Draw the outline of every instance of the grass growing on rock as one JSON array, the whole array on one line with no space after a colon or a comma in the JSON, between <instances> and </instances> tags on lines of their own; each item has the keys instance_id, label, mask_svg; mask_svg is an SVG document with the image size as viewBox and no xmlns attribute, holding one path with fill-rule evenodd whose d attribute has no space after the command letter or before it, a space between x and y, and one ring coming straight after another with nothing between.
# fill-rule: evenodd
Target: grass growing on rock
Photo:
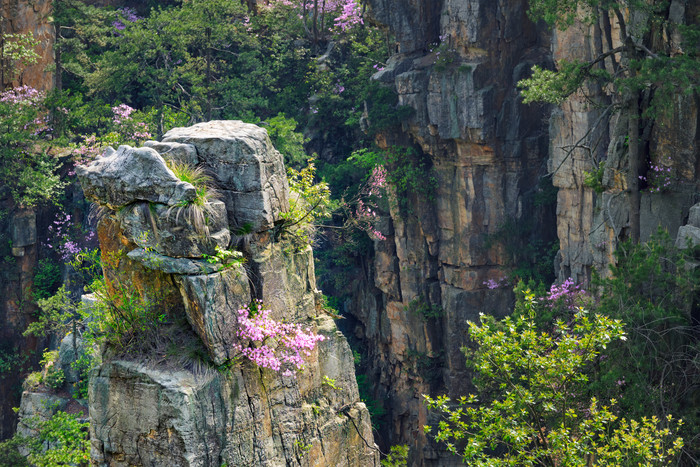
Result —
<instances>
[{"instance_id":1,"label":"grass growing on rock","mask_svg":"<svg viewBox=\"0 0 700 467\"><path fill-rule=\"evenodd\" d=\"M212 206L212 202L220 199L221 195L214 187L215 183L213 178L201 167L195 166L172 160L165 161L177 178L194 186L196 191L196 196L194 200L190 201L183 201L171 207L168 211L168 216L175 210L176 221L178 223L181 215L184 220L193 225L198 233L205 236L209 235L208 222L208 217L215 214Z\"/></svg>"}]
</instances>

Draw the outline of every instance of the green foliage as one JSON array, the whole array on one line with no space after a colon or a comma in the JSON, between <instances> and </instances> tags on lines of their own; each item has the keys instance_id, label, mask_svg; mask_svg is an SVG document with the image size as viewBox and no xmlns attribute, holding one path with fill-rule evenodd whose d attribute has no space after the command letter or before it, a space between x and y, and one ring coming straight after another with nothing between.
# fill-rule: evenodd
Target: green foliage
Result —
<instances>
[{"instance_id":1,"label":"green foliage","mask_svg":"<svg viewBox=\"0 0 700 467\"><path fill-rule=\"evenodd\" d=\"M52 333L60 337L64 336L68 332L72 325L72 321L78 317L77 308L65 288L65 286L61 286L54 295L46 299L41 299L37 301L39 309L36 315L36 321L30 323L22 335L32 335L37 337Z\"/></svg>"},{"instance_id":2,"label":"green foliage","mask_svg":"<svg viewBox=\"0 0 700 467\"><path fill-rule=\"evenodd\" d=\"M222 249L220 246L216 245L214 255L203 255L202 257L209 263L214 264L218 263L222 265L224 269L230 268L236 265L244 263L245 259L242 252L234 250Z\"/></svg>"},{"instance_id":3,"label":"green foliage","mask_svg":"<svg viewBox=\"0 0 700 467\"><path fill-rule=\"evenodd\" d=\"M408 445L393 445L390 449L390 453L386 455L386 457L380 461L381 467L402 467L407 466L409 449Z\"/></svg>"},{"instance_id":4,"label":"green foliage","mask_svg":"<svg viewBox=\"0 0 700 467\"><path fill-rule=\"evenodd\" d=\"M30 428L38 431L37 436L27 437L18 437L17 443L29 451L28 462L37 467L54 467L59 466L82 465L89 461L89 442L87 430L89 423L80 421L77 415L59 411L48 420L43 421L36 418L25 421Z\"/></svg>"},{"instance_id":5,"label":"green foliage","mask_svg":"<svg viewBox=\"0 0 700 467\"><path fill-rule=\"evenodd\" d=\"M109 286L103 282L97 281L92 285L93 292L99 297L97 303L88 309L82 307L78 310L87 322L87 336L89 340L97 343L104 342L118 352L127 353L151 342L156 338L161 315L159 308L160 298L156 290L150 291L152 296L147 300L142 297L138 291L117 282Z\"/></svg>"},{"instance_id":6,"label":"green foliage","mask_svg":"<svg viewBox=\"0 0 700 467\"><path fill-rule=\"evenodd\" d=\"M388 169L388 181L396 191L398 207L403 215L412 214L410 195L420 196L430 201L434 200L438 184L438 180L432 167L432 163L429 156L411 147L392 146L384 150L360 149L354 152L348 160L369 172L376 167L383 166Z\"/></svg>"},{"instance_id":7,"label":"green foliage","mask_svg":"<svg viewBox=\"0 0 700 467\"><path fill-rule=\"evenodd\" d=\"M48 368L46 372L46 376L44 379L45 384L50 388L56 390L60 390L64 386L65 382L65 375L63 369L57 368L54 364Z\"/></svg>"},{"instance_id":8,"label":"green foliage","mask_svg":"<svg viewBox=\"0 0 700 467\"><path fill-rule=\"evenodd\" d=\"M627 341L610 347L600 365L594 391L607 397L619 397L621 409L632 418L650 414L663 418L670 413L684 413L687 448L695 457L700 450L700 442L693 436L700 432L700 418L698 414L698 400L688 396L695 390L700 373L700 362L696 359L700 352L700 344L695 336L697 324L693 323L691 312L700 290L700 269L687 266L697 261L692 250L678 250L667 232L660 229L647 243L635 245L624 243L616 250L616 264L611 267L609 277L594 276L593 285L598 297L597 311L613 318L626 320L629 337Z\"/></svg>"},{"instance_id":9,"label":"green foliage","mask_svg":"<svg viewBox=\"0 0 700 467\"><path fill-rule=\"evenodd\" d=\"M29 324L23 334L27 336L31 335L39 337L51 333L62 338L71 329L72 321L78 317L77 308L64 286L61 286L54 295L45 299L39 299L37 302L39 308L35 317L37 319Z\"/></svg>"},{"instance_id":10,"label":"green foliage","mask_svg":"<svg viewBox=\"0 0 700 467\"><path fill-rule=\"evenodd\" d=\"M300 246L310 244L314 233L314 228L318 222L330 217L335 207L335 203L331 199L331 194L327 183L315 180L316 170L314 160L310 158L306 167L299 171L288 167L288 177L290 189L290 210L280 215L282 222L278 228L282 232L292 236Z\"/></svg>"},{"instance_id":11,"label":"green foliage","mask_svg":"<svg viewBox=\"0 0 700 467\"><path fill-rule=\"evenodd\" d=\"M15 371L19 368L22 367L27 360L27 356L19 354L19 349L16 348L11 350L7 349L0 349L0 379L3 379L6 375Z\"/></svg>"},{"instance_id":12,"label":"green foliage","mask_svg":"<svg viewBox=\"0 0 700 467\"><path fill-rule=\"evenodd\" d=\"M25 467L29 467L26 457L22 456L19 450L22 445L21 440L16 436L0 442L0 466Z\"/></svg>"},{"instance_id":13,"label":"green foliage","mask_svg":"<svg viewBox=\"0 0 700 467\"><path fill-rule=\"evenodd\" d=\"M586 392L591 368L611 342L626 339L621 322L598 314L592 314L581 308L573 312L568 321L558 320L549 332L539 329L534 322L538 301L529 290L517 305L514 315L501 321L482 315L480 324L469 322L469 332L476 348L466 353L478 377L474 380L480 395L462 396L456 402L445 396L434 398L424 396L429 408L442 415L435 436L435 440L445 442L449 451L460 455L465 464L477 466L577 465L669 465L684 443L680 438L673 438L679 424L670 415L663 423L655 416L640 422L621 419L614 413L616 401L611 399L610 405L600 405L596 398L588 398ZM426 432L430 433L433 428L426 426Z\"/></svg>"},{"instance_id":14,"label":"green foliage","mask_svg":"<svg viewBox=\"0 0 700 467\"><path fill-rule=\"evenodd\" d=\"M37 265L34 270L34 282L33 297L35 300L46 299L50 297L57 292L58 288L61 283L60 266L49 258L45 258L39 260Z\"/></svg>"},{"instance_id":15,"label":"green foliage","mask_svg":"<svg viewBox=\"0 0 700 467\"><path fill-rule=\"evenodd\" d=\"M298 124L296 120L292 118L287 118L284 113L280 112L275 116L267 119L267 131L274 146L284 157L286 167L292 167L297 170L301 170L308 157L304 148L305 139L301 133L296 132Z\"/></svg>"},{"instance_id":16,"label":"green foliage","mask_svg":"<svg viewBox=\"0 0 700 467\"><path fill-rule=\"evenodd\" d=\"M337 385L335 379L330 378L326 375L324 375L322 379L322 385L324 385L332 389L337 391L341 391L343 389Z\"/></svg>"},{"instance_id":17,"label":"green foliage","mask_svg":"<svg viewBox=\"0 0 700 467\"><path fill-rule=\"evenodd\" d=\"M425 321L442 317L444 313L441 306L436 304L431 305L425 301L424 297L417 297L409 302L406 306L406 310L421 317Z\"/></svg>"},{"instance_id":18,"label":"green foliage","mask_svg":"<svg viewBox=\"0 0 700 467\"><path fill-rule=\"evenodd\" d=\"M35 52L40 42L34 38L32 31L23 34L0 33L0 61L4 82L0 84L8 83L14 81L22 72L25 67L35 64L39 60L39 55Z\"/></svg>"},{"instance_id":19,"label":"green foliage","mask_svg":"<svg viewBox=\"0 0 700 467\"><path fill-rule=\"evenodd\" d=\"M61 165L57 158L48 152L47 144L42 135L47 129L43 116L45 109L43 105L43 95L30 88L23 87L15 90L11 89L0 94L0 168L0 183L9 193L17 204L29 208L42 204L57 202L65 185L56 172Z\"/></svg>"},{"instance_id":20,"label":"green foliage","mask_svg":"<svg viewBox=\"0 0 700 467\"><path fill-rule=\"evenodd\" d=\"M596 193L601 194L605 189L602 183L605 165L605 162L601 162L596 169L590 172L584 172L584 186L593 189Z\"/></svg>"}]
</instances>

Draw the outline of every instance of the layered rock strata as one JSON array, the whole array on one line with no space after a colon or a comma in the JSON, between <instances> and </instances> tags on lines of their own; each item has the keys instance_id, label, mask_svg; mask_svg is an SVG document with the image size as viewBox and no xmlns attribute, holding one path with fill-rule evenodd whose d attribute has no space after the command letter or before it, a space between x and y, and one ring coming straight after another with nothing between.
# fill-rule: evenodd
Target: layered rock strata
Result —
<instances>
[{"instance_id":1,"label":"layered rock strata","mask_svg":"<svg viewBox=\"0 0 700 467\"><path fill-rule=\"evenodd\" d=\"M460 396L468 390L470 378L460 349L467 341L467 320L477 320L480 312L504 315L512 306L510 287L488 288L487 283L501 284L513 262L512 251L533 241L550 242L555 234L545 223L553 220L553 207L537 201L547 193L539 178L545 174L548 144L545 107L522 105L515 83L527 75L532 65L548 62L548 41L526 17L527 2L479 0L411 0L407 1L371 0L371 16L395 34L396 52L374 79L397 89L399 104L413 108L413 114L399 129L386 131L377 139L380 146L400 145L413 147L432 168L434 189L402 194L409 209L392 209L385 241L375 241L375 259L366 282L355 282L351 310L360 323L355 331L369 349L370 377L377 381L375 399L386 408L384 443L411 445L411 465L457 465L459 460L435 449L425 438L421 427L430 421L420 394L444 392Z\"/></svg>"},{"instance_id":2,"label":"layered rock strata","mask_svg":"<svg viewBox=\"0 0 700 467\"><path fill-rule=\"evenodd\" d=\"M269 230L287 207L288 189L280 154L274 150L264 129L239 122L216 121L170 131L162 143L150 143L140 150L123 146L77 172L87 196L108 210L97 227L108 287L132 290L146 302L155 303L167 322L186 317L190 334L200 341L212 364L189 363L185 348L189 338L181 333L182 341L165 355L122 355L106 352L104 362L90 375L90 425L92 465L108 466L144 465L153 466L267 466L310 465L367 466L378 465L378 452L374 446L369 415L357 392L351 349L333 321L316 304L316 292L311 248L298 250L282 241L273 242ZM301 323L326 337L307 359L306 369L294 379L239 360L232 347L237 341L237 311L253 298L264 300L276 320ZM191 227L168 211L168 206L186 206L191 187L178 182L161 157L199 164L213 175L225 200L209 219L210 236L187 230ZM225 264L212 260L213 250L229 247L229 227L247 226L250 241L245 242L248 264ZM151 190L141 191L140 186L151 183Z\"/></svg>"}]
</instances>

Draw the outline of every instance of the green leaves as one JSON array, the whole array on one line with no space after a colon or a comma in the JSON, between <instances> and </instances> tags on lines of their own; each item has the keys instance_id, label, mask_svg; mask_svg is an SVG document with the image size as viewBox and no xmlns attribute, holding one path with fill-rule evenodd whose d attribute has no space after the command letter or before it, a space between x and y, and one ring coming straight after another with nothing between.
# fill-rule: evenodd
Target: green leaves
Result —
<instances>
[{"instance_id":1,"label":"green leaves","mask_svg":"<svg viewBox=\"0 0 700 467\"><path fill-rule=\"evenodd\" d=\"M586 394L587 372L610 342L626 338L621 322L580 308L571 314L568 321L557 321L549 332L542 331L535 323L535 315L542 306L531 291L526 291L513 316L497 322L493 317L482 315L480 324L469 322L469 333L477 349L471 353L471 364L479 375L475 383L483 397L479 401L474 394L453 401L446 396L424 397L429 408L442 414L434 439L445 443L447 450L461 456L465 464L477 466L593 465L630 465L640 462L645 465L667 465L683 444L681 439L672 439L674 430L668 427L661 429L658 419L644 419L640 422L621 420L613 413L614 400L610 406L600 406L595 398L587 400ZM425 427L427 433L433 429Z\"/></svg>"}]
</instances>

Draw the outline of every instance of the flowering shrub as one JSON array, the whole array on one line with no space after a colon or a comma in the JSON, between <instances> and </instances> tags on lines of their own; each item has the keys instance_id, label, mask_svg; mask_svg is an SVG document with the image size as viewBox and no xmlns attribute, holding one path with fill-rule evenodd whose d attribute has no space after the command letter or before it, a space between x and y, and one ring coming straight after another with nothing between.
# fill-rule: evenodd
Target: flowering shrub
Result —
<instances>
[{"instance_id":1,"label":"flowering shrub","mask_svg":"<svg viewBox=\"0 0 700 467\"><path fill-rule=\"evenodd\" d=\"M571 311L575 311L581 304L581 299L587 294L580 284L575 284L572 278L568 278L560 285L552 284L549 291L543 299L549 307L560 306Z\"/></svg>"},{"instance_id":2,"label":"flowering shrub","mask_svg":"<svg viewBox=\"0 0 700 467\"><path fill-rule=\"evenodd\" d=\"M304 369L305 357L310 356L312 351L318 342L325 340L324 336L312 332L308 327L304 328L299 324L285 323L274 320L270 316L271 311L264 309L262 302L258 301L251 306L246 306L238 310L238 329L236 336L249 345L235 344L233 348L243 356L262 368L268 368L285 376L296 377L296 372Z\"/></svg>"},{"instance_id":3,"label":"flowering shrub","mask_svg":"<svg viewBox=\"0 0 700 467\"><path fill-rule=\"evenodd\" d=\"M467 465L482 466L547 465L670 465L683 445L683 440L675 434L682 423L669 415L663 423L658 417L644 418L640 421L623 419L617 414L616 401L603 405L587 391L588 373L604 349L614 341L626 339L622 322L578 308L569 324L558 320L550 331L539 328L535 322L537 299L526 289L523 301L518 302L514 316L497 322L493 317L481 315L480 323L469 322L469 335L477 347L472 351L465 352L478 376L473 380L480 394L470 394L453 401L448 396L424 397L429 408L436 411L442 418L436 427L425 426L426 433L433 433L436 441L445 443L448 451L458 454Z\"/></svg>"},{"instance_id":4,"label":"flowering shrub","mask_svg":"<svg viewBox=\"0 0 700 467\"><path fill-rule=\"evenodd\" d=\"M64 262L68 262L87 249L96 247L96 236L94 230L84 231L72 221L72 216L63 212L56 214L56 219L48 226L49 237L45 243L46 247L57 252L57 253Z\"/></svg>"},{"instance_id":5,"label":"flowering shrub","mask_svg":"<svg viewBox=\"0 0 700 467\"><path fill-rule=\"evenodd\" d=\"M47 138L51 136L52 130L47 124L46 111L44 104L45 95L27 85L0 92L0 162L0 186L8 187L15 201L25 207L32 207L43 202L56 202L64 185L55 171L61 163L46 151Z\"/></svg>"},{"instance_id":6,"label":"flowering shrub","mask_svg":"<svg viewBox=\"0 0 700 467\"><path fill-rule=\"evenodd\" d=\"M655 164L650 164L650 169L648 173L649 177L639 176L640 180L648 184L650 193L660 193L669 187L672 182L672 169L671 167L672 161L670 156L668 156L663 163Z\"/></svg>"}]
</instances>

